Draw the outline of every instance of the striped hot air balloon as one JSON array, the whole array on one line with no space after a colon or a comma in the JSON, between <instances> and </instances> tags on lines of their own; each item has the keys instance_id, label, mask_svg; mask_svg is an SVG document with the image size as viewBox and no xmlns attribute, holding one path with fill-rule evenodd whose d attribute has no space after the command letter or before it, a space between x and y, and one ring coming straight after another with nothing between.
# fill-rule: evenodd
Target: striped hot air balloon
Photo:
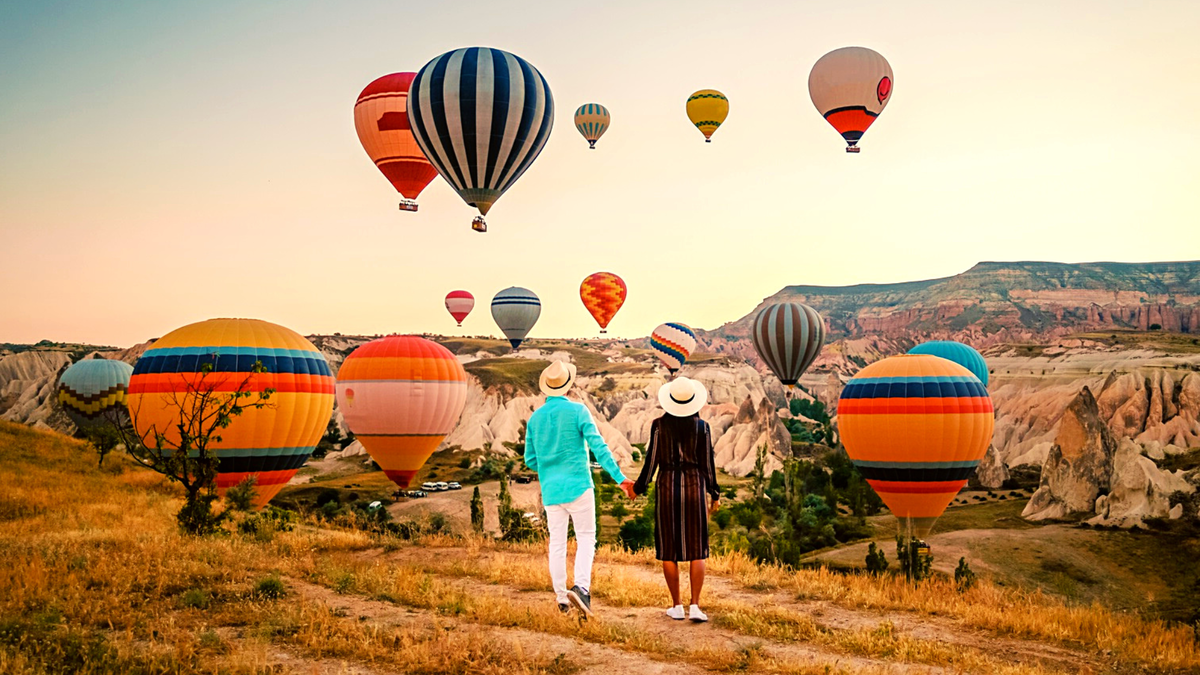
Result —
<instances>
[{"instance_id":1,"label":"striped hot air balloon","mask_svg":"<svg viewBox=\"0 0 1200 675\"><path fill-rule=\"evenodd\" d=\"M410 127L407 110L409 88L417 73L403 72L383 76L370 83L359 95L354 108L355 128L360 141L370 158L393 186L405 198L400 204L400 210L417 211L416 199L422 191L437 175L437 171L429 162L417 144Z\"/></svg>"},{"instance_id":2,"label":"striped hot air balloon","mask_svg":"<svg viewBox=\"0 0 1200 675\"><path fill-rule=\"evenodd\" d=\"M594 149L597 141L606 131L610 123L610 113L604 106L594 103L589 103L581 106L575 111L574 122L577 129L589 144L589 149Z\"/></svg>"},{"instance_id":3,"label":"striped hot air balloon","mask_svg":"<svg viewBox=\"0 0 1200 675\"><path fill-rule=\"evenodd\" d=\"M126 398L133 367L122 361L94 358L79 361L71 365L60 378L56 399L68 417L81 429L98 426L107 422L119 422L126 414Z\"/></svg>"},{"instance_id":4,"label":"striped hot air balloon","mask_svg":"<svg viewBox=\"0 0 1200 675\"><path fill-rule=\"evenodd\" d=\"M497 293L491 303L491 313L497 325L509 340L513 350L517 350L540 316L541 308L540 300L534 292L520 287L510 287Z\"/></svg>"},{"instance_id":5,"label":"striped hot air balloon","mask_svg":"<svg viewBox=\"0 0 1200 675\"><path fill-rule=\"evenodd\" d=\"M710 89L693 92L687 100L686 106L687 115L694 126L704 135L706 142L711 142L711 137L727 117L729 110L729 103L725 95L718 91Z\"/></svg>"},{"instance_id":6,"label":"striped hot air balloon","mask_svg":"<svg viewBox=\"0 0 1200 675\"><path fill-rule=\"evenodd\" d=\"M651 336L651 346L656 352L659 358L667 367L672 376L680 369L694 350L697 344L694 331L686 325L678 322L667 322L656 327Z\"/></svg>"},{"instance_id":7,"label":"striped hot air balloon","mask_svg":"<svg viewBox=\"0 0 1200 675\"><path fill-rule=\"evenodd\" d=\"M438 56L420 69L410 89L409 118L413 132L424 154L467 204L478 209L480 214L473 223L474 230L486 232L484 217L500 197L531 165L543 148L552 130L554 113L553 99L548 83L537 69L519 57L498 49L471 47L458 49Z\"/></svg>"},{"instance_id":8,"label":"striped hot air balloon","mask_svg":"<svg viewBox=\"0 0 1200 675\"><path fill-rule=\"evenodd\" d=\"M954 362L968 369L987 387L989 380L989 373L987 364L983 356L975 349L965 344L955 341L930 341L918 345L909 350L908 354L925 354L944 358Z\"/></svg>"},{"instance_id":9,"label":"striped hot air balloon","mask_svg":"<svg viewBox=\"0 0 1200 675\"><path fill-rule=\"evenodd\" d=\"M783 384L793 388L800 377L814 361L822 348L824 340L824 327L822 317L813 308L797 303L786 302L768 305L759 312L754 321L751 334L753 343L758 354Z\"/></svg>"},{"instance_id":10,"label":"striped hot air balloon","mask_svg":"<svg viewBox=\"0 0 1200 675\"><path fill-rule=\"evenodd\" d=\"M462 321L467 317L474 307L474 298L472 294L464 290L456 290L448 293L445 299L445 306L448 311L456 321L459 327L462 325Z\"/></svg>"},{"instance_id":11,"label":"striped hot air balloon","mask_svg":"<svg viewBox=\"0 0 1200 675\"><path fill-rule=\"evenodd\" d=\"M388 336L370 342L353 351L344 361L338 373L336 389L339 407L349 428L390 480L405 489L447 434L454 429L465 404L467 393L467 375L452 353L437 343L415 336Z\"/></svg>"},{"instance_id":12,"label":"striped hot air balloon","mask_svg":"<svg viewBox=\"0 0 1200 675\"><path fill-rule=\"evenodd\" d=\"M211 445L220 461L215 485L221 493L252 475L256 476L257 506L262 507L293 477L320 440L331 417L334 400L334 379L323 355L304 337L282 326L253 319L214 319L181 327L157 340L137 362L129 385L128 406L137 431L149 448L154 446L157 431L177 443L180 413L177 401L189 406L199 387L221 394L236 392L245 384L248 392L275 391L264 408L247 409L220 432L221 440ZM250 373L255 362L261 362L267 372ZM201 370L209 364L213 369L206 377Z\"/></svg>"},{"instance_id":13,"label":"striped hot air balloon","mask_svg":"<svg viewBox=\"0 0 1200 675\"><path fill-rule=\"evenodd\" d=\"M865 367L844 386L837 407L839 434L851 460L902 524L911 523L915 536L924 537L981 461L990 442L994 424L993 404L982 383L967 369L948 360L930 355L902 355L888 358Z\"/></svg>"},{"instance_id":14,"label":"striped hot air balloon","mask_svg":"<svg viewBox=\"0 0 1200 675\"><path fill-rule=\"evenodd\" d=\"M580 297L585 307L601 327L601 333L605 333L607 326L625 301L627 294L627 287L623 280L615 274L607 272L597 272L584 279L580 288Z\"/></svg>"},{"instance_id":15,"label":"striped hot air balloon","mask_svg":"<svg viewBox=\"0 0 1200 675\"><path fill-rule=\"evenodd\" d=\"M890 101L893 85L893 74L890 65L884 57L873 50L861 47L845 47L827 53L818 60L811 70L808 83L811 98L818 111L826 120L847 142L847 153L858 153L857 143Z\"/></svg>"}]
</instances>

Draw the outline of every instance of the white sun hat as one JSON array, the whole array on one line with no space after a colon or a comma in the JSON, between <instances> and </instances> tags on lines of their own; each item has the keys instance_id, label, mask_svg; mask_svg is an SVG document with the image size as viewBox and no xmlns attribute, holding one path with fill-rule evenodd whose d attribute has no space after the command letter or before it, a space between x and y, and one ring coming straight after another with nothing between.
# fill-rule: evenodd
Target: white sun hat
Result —
<instances>
[{"instance_id":1,"label":"white sun hat","mask_svg":"<svg viewBox=\"0 0 1200 675\"><path fill-rule=\"evenodd\" d=\"M698 381L683 377L679 377L659 387L658 398L661 406L668 414L678 417L686 417L697 413L707 404L707 391L703 384Z\"/></svg>"},{"instance_id":2,"label":"white sun hat","mask_svg":"<svg viewBox=\"0 0 1200 675\"><path fill-rule=\"evenodd\" d=\"M577 369L574 364L556 360L543 370L539 378L539 389L547 396L564 396L575 382Z\"/></svg>"}]
</instances>

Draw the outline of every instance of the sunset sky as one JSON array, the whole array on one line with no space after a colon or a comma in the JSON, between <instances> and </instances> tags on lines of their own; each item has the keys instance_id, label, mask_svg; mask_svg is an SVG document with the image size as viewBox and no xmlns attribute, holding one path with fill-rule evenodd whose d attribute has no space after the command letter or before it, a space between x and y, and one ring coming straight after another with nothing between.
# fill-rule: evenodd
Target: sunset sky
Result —
<instances>
[{"instance_id":1,"label":"sunset sky","mask_svg":"<svg viewBox=\"0 0 1200 675\"><path fill-rule=\"evenodd\" d=\"M593 271L615 271L631 291L609 332L638 338L668 319L708 329L739 318L785 285L890 282L953 275L982 260L1139 261L1200 259L1200 134L1194 121L1200 106L1200 1L746 3L572 2L46 2L0 3L0 342L75 341L126 346L202 319L231 316L263 318L305 333L425 332L499 335L486 306L497 290L516 284L540 294L544 313L530 337L594 336L599 330L578 299L579 281ZM381 74L415 70L446 50L473 45L499 47L529 60L548 80L557 106L554 132L539 159L491 211L484 236L468 228L474 212L439 177L421 196L419 214L398 212L398 196L369 160L355 135L352 110L358 91ZM814 109L807 90L808 70L823 53L852 44L882 52L896 73L892 101L853 155ZM701 88L718 88L731 100L729 118L707 145L683 113L686 96ZM601 102L612 112L612 126L593 152L572 126L572 112L583 102ZM476 295L476 309L459 330L442 305L445 293L460 287Z\"/></svg>"}]
</instances>

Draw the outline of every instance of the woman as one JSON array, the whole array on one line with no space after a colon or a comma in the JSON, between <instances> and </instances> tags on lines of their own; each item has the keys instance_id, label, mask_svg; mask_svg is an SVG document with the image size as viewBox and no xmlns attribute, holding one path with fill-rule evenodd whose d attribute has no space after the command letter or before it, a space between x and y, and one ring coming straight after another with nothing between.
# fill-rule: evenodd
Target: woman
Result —
<instances>
[{"instance_id":1,"label":"woman","mask_svg":"<svg viewBox=\"0 0 1200 675\"><path fill-rule=\"evenodd\" d=\"M705 560L709 554L708 514L718 506L719 494L709 425L697 416L707 400L707 391L700 382L681 377L660 387L658 398L666 413L653 422L644 466L633 488L636 494L644 494L655 475L656 522L655 537L657 558L662 561L664 575L674 605L665 613L674 620L708 621L698 605L705 572ZM690 561L690 607L686 614L681 603L678 562ZM711 499L711 507L706 508L706 493Z\"/></svg>"}]
</instances>

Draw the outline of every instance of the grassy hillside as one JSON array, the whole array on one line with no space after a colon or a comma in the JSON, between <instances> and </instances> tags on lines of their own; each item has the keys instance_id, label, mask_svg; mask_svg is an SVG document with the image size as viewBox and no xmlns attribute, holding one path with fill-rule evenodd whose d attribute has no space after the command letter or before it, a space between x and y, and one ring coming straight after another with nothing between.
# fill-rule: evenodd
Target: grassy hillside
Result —
<instances>
[{"instance_id":1,"label":"grassy hillside","mask_svg":"<svg viewBox=\"0 0 1200 675\"><path fill-rule=\"evenodd\" d=\"M651 555L601 550L593 586L598 619L584 624L559 614L549 596L543 544L505 544L482 538L415 533L408 539L363 529L352 520L333 523L302 515L293 531L279 531L254 518L222 536L200 539L179 535L172 517L181 500L160 478L113 456L102 471L76 441L0 422L0 672L21 675L48 673L373 673L782 672L1185 673L1200 670L1200 649L1193 631L1094 606L1071 606L1045 596L982 583L962 594L944 579L913 587L902 580L760 566L741 556L713 557L704 601L713 621L705 625L675 624L661 615L666 595Z\"/></svg>"}]
</instances>

